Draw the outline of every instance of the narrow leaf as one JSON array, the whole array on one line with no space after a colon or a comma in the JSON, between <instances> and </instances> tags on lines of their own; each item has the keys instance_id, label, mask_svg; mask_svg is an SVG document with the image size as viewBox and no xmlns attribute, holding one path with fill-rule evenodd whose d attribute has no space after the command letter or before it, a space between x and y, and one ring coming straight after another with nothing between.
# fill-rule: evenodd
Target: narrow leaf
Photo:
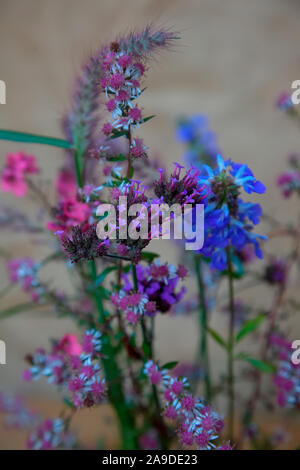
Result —
<instances>
[{"instance_id":1,"label":"narrow leaf","mask_svg":"<svg viewBox=\"0 0 300 470\"><path fill-rule=\"evenodd\" d=\"M63 139L52 137L33 134L15 131L0 129L0 140L5 140L19 142L29 143L33 143L58 147L65 148L71 148L71 144L67 141Z\"/></svg>"},{"instance_id":2,"label":"narrow leaf","mask_svg":"<svg viewBox=\"0 0 300 470\"><path fill-rule=\"evenodd\" d=\"M100 273L95 281L95 287L96 287L100 286L107 276L109 274L113 271L119 268L116 266L111 266L106 268Z\"/></svg>"},{"instance_id":3,"label":"narrow leaf","mask_svg":"<svg viewBox=\"0 0 300 470\"><path fill-rule=\"evenodd\" d=\"M172 361L170 362L169 362L163 365L160 369L165 369L170 370L174 368L178 363L178 361Z\"/></svg>"},{"instance_id":4,"label":"narrow leaf","mask_svg":"<svg viewBox=\"0 0 300 470\"><path fill-rule=\"evenodd\" d=\"M208 328L207 329L207 330L210 334L215 340L215 341L219 343L219 345L226 349L228 349L228 346L226 342L215 330Z\"/></svg>"},{"instance_id":5,"label":"narrow leaf","mask_svg":"<svg viewBox=\"0 0 300 470\"><path fill-rule=\"evenodd\" d=\"M155 253L151 252L147 252L145 250L142 254L142 259L149 262L149 263L153 262L154 259L158 257L159 257L159 255Z\"/></svg>"},{"instance_id":6,"label":"narrow leaf","mask_svg":"<svg viewBox=\"0 0 300 470\"><path fill-rule=\"evenodd\" d=\"M239 359L249 363L250 364L257 369L263 372L268 373L273 373L276 371L276 367L268 362L262 361L258 359L249 357L245 354L241 354L237 356L236 355L236 359Z\"/></svg>"},{"instance_id":7,"label":"narrow leaf","mask_svg":"<svg viewBox=\"0 0 300 470\"><path fill-rule=\"evenodd\" d=\"M259 314L254 318L244 323L240 330L239 331L236 336L236 342L238 342L247 335L257 329L265 318L265 314Z\"/></svg>"}]
</instances>

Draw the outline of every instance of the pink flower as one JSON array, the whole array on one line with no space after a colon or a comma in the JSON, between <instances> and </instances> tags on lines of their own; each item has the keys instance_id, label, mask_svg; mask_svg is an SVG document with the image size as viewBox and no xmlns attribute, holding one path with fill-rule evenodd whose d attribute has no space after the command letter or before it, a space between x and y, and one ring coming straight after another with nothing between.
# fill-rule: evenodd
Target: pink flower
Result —
<instances>
[{"instance_id":1,"label":"pink flower","mask_svg":"<svg viewBox=\"0 0 300 470\"><path fill-rule=\"evenodd\" d=\"M116 73L111 77L110 81L110 85L114 90L121 88L124 84L125 80L123 76L120 74Z\"/></svg>"},{"instance_id":2,"label":"pink flower","mask_svg":"<svg viewBox=\"0 0 300 470\"><path fill-rule=\"evenodd\" d=\"M129 55L125 54L119 58L118 63L121 67L125 68L132 64L132 59Z\"/></svg>"},{"instance_id":3,"label":"pink flower","mask_svg":"<svg viewBox=\"0 0 300 470\"><path fill-rule=\"evenodd\" d=\"M115 99L111 99L107 101L106 105L107 109L109 112L113 112L115 109L116 105L116 101Z\"/></svg>"},{"instance_id":4,"label":"pink flower","mask_svg":"<svg viewBox=\"0 0 300 470\"><path fill-rule=\"evenodd\" d=\"M142 114L140 109L136 107L134 108L132 108L129 113L129 117L134 121L137 122L141 120L142 118Z\"/></svg>"},{"instance_id":5,"label":"pink flower","mask_svg":"<svg viewBox=\"0 0 300 470\"><path fill-rule=\"evenodd\" d=\"M17 153L7 154L6 157L6 163L1 175L1 187L4 192L12 192L15 196L20 197L24 197L27 192L28 187L25 178L25 174L31 174L38 173L39 169L36 165L34 156L28 155L22 152L15 152Z\"/></svg>"},{"instance_id":6,"label":"pink flower","mask_svg":"<svg viewBox=\"0 0 300 470\"><path fill-rule=\"evenodd\" d=\"M113 128L111 123L109 122L108 122L104 124L102 128L102 131L104 135L109 136L111 133Z\"/></svg>"},{"instance_id":7,"label":"pink flower","mask_svg":"<svg viewBox=\"0 0 300 470\"><path fill-rule=\"evenodd\" d=\"M26 154L20 151L20 152L9 154L6 155L6 166L13 169L18 172L23 173L31 174L38 173L39 169L36 164L36 160L35 156L29 155Z\"/></svg>"},{"instance_id":8,"label":"pink flower","mask_svg":"<svg viewBox=\"0 0 300 470\"><path fill-rule=\"evenodd\" d=\"M19 197L23 197L26 195L28 187L23 177L23 176L8 168L5 168L2 173L1 176L1 188L3 192L12 192L15 196Z\"/></svg>"},{"instance_id":9,"label":"pink flower","mask_svg":"<svg viewBox=\"0 0 300 470\"><path fill-rule=\"evenodd\" d=\"M81 344L78 340L76 335L72 334L65 334L59 341L57 345L57 349L71 356L77 356L81 354L82 350Z\"/></svg>"},{"instance_id":10,"label":"pink flower","mask_svg":"<svg viewBox=\"0 0 300 470\"><path fill-rule=\"evenodd\" d=\"M58 174L55 185L56 187L56 191L59 196L66 198L74 198L76 194L76 184L75 182L73 173L67 169L62 169Z\"/></svg>"}]
</instances>

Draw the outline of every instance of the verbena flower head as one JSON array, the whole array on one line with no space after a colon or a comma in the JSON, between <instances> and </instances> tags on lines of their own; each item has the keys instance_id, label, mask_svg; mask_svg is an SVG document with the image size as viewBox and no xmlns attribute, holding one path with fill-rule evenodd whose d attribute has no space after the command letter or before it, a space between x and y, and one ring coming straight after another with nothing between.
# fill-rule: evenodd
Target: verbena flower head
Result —
<instances>
[{"instance_id":1,"label":"verbena flower head","mask_svg":"<svg viewBox=\"0 0 300 470\"><path fill-rule=\"evenodd\" d=\"M104 256L107 252L109 247L109 240L100 241L96 232L96 226L87 224L82 227L78 225L73 227L71 235L65 232L59 233L60 242L64 251L71 262L74 263L83 260L92 260L96 258Z\"/></svg>"},{"instance_id":2,"label":"verbena flower head","mask_svg":"<svg viewBox=\"0 0 300 470\"><path fill-rule=\"evenodd\" d=\"M265 193L265 186L255 178L251 170L245 165L233 163L231 160L224 161L220 155L217 160L217 166L213 169L207 165L203 165L201 173L199 177L199 185L206 185L209 189L205 211L205 231L204 246L200 253L211 259L211 267L220 270L226 269L227 263L227 247L234 247L236 251L241 251L247 245L252 244L255 249L256 256L262 257L263 255L258 242L267 238L252 232L253 226L259 223L262 212L260 205L249 202L244 202L240 197L240 193L242 189L249 194L253 192L260 194Z\"/></svg>"},{"instance_id":3,"label":"verbena flower head","mask_svg":"<svg viewBox=\"0 0 300 470\"><path fill-rule=\"evenodd\" d=\"M175 161L174 165L174 169L171 175L167 176L165 169L159 169L160 179L154 181L154 191L159 200L170 205L177 203L183 206L186 204L191 204L204 203L207 193L207 185L198 185L198 179L200 174L199 170L193 167L184 172L184 167Z\"/></svg>"}]
</instances>

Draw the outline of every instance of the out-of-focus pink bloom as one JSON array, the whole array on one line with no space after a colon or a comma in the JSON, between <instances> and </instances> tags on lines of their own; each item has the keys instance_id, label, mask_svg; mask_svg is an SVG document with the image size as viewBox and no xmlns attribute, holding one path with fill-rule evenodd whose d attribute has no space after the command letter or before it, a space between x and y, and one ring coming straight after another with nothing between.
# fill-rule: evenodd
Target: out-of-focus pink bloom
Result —
<instances>
[{"instance_id":1,"label":"out-of-focus pink bloom","mask_svg":"<svg viewBox=\"0 0 300 470\"><path fill-rule=\"evenodd\" d=\"M71 356L75 356L80 355L82 351L82 347L76 335L72 334L65 334L59 341L56 346L57 351L62 351L67 354Z\"/></svg>"},{"instance_id":2,"label":"out-of-focus pink bloom","mask_svg":"<svg viewBox=\"0 0 300 470\"><path fill-rule=\"evenodd\" d=\"M76 184L75 182L73 173L67 169L62 169L58 174L56 181L56 190L58 195L65 198L75 198L76 192Z\"/></svg>"},{"instance_id":3,"label":"out-of-focus pink bloom","mask_svg":"<svg viewBox=\"0 0 300 470\"><path fill-rule=\"evenodd\" d=\"M1 187L2 191L7 192L12 192L15 196L19 197L23 197L26 195L28 187L25 178L25 174L31 174L38 173L39 169L36 164L35 157L21 152L15 152L17 153L6 154L6 161L5 165L1 174Z\"/></svg>"}]
</instances>

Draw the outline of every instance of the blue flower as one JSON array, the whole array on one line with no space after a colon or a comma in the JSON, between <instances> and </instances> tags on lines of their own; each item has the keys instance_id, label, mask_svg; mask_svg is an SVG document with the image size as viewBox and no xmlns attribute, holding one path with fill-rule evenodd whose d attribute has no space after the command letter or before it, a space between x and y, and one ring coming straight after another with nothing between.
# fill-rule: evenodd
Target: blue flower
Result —
<instances>
[{"instance_id":1,"label":"blue flower","mask_svg":"<svg viewBox=\"0 0 300 470\"><path fill-rule=\"evenodd\" d=\"M217 165L214 169L207 165L203 165L200 171L199 185L206 185L208 189L207 203L205 209L205 229L204 246L200 252L206 257L210 259L211 267L218 270L226 270L228 262L227 257L228 249L240 252L246 245L253 244L256 256L262 259L263 253L260 247L260 242L267 238L253 232L253 226L259 223L262 212L261 206L255 203L242 201L240 194L242 188L248 193L256 192L260 194L265 191L265 186L255 178L251 170L245 165L237 164L229 160L224 161L222 157L218 154L217 161Z\"/></svg>"}]
</instances>

